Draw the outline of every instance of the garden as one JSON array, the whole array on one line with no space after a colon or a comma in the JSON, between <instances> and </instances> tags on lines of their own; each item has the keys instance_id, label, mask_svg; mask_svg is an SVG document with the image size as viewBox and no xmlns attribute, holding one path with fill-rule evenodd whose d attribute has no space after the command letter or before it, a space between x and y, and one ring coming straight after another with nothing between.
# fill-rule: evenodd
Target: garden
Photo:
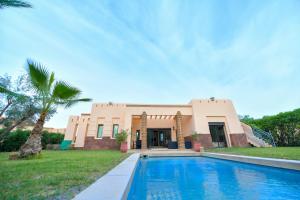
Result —
<instances>
[{"instance_id":1,"label":"garden","mask_svg":"<svg viewBox=\"0 0 300 200\"><path fill-rule=\"evenodd\" d=\"M36 158L17 160L8 160L8 153L0 153L0 199L12 199L16 200L21 199L70 199L78 193L96 180L128 156L130 154L125 154L118 151L111 151L107 150L99 151L83 151L79 150L57 151L50 151L46 150Z\"/></svg>"}]
</instances>

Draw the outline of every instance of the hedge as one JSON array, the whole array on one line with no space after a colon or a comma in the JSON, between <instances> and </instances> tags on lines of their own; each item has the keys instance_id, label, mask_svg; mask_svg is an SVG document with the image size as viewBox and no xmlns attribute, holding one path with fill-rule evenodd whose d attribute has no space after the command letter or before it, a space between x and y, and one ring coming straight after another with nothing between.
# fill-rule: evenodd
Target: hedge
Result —
<instances>
[{"instance_id":1,"label":"hedge","mask_svg":"<svg viewBox=\"0 0 300 200\"><path fill-rule=\"evenodd\" d=\"M9 135L4 141L0 143L0 151L4 151L8 152L13 151L18 151L20 147L24 144L29 136L30 132L31 131L23 130L15 130L17 131L12 131ZM43 131L42 136L42 145L43 149L45 149L47 144L59 144L63 141L64 137L64 135L59 133L50 133L46 131Z\"/></svg>"}]
</instances>

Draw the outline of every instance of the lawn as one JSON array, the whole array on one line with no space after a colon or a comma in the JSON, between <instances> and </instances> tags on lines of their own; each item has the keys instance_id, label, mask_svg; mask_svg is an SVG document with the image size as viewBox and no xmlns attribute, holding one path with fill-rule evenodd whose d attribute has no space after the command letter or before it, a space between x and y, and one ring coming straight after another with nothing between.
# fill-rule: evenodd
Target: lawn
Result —
<instances>
[{"instance_id":1,"label":"lawn","mask_svg":"<svg viewBox=\"0 0 300 200\"><path fill-rule=\"evenodd\" d=\"M71 151L43 151L41 158L28 160L8 160L8 153L0 153L0 199L70 199L77 193L82 190L116 165L122 160L128 156L128 154L122 154L118 151L84 151L75 150Z\"/></svg>"},{"instance_id":2,"label":"lawn","mask_svg":"<svg viewBox=\"0 0 300 200\"><path fill-rule=\"evenodd\" d=\"M222 153L233 154L262 157L275 158L289 159L296 160L300 160L300 147L283 147L263 148L257 148L254 147L250 148L223 148L209 149L205 151L209 152Z\"/></svg>"}]
</instances>

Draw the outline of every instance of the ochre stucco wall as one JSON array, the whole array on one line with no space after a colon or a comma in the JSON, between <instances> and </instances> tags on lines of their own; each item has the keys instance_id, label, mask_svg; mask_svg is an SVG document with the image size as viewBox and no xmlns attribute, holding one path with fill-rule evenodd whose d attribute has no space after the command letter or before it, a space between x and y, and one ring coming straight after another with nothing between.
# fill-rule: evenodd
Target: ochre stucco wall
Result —
<instances>
[{"instance_id":1,"label":"ochre stucco wall","mask_svg":"<svg viewBox=\"0 0 300 200\"><path fill-rule=\"evenodd\" d=\"M233 105L230 100L217 99L213 101L205 99L200 100L192 100L189 104L183 105L166 105L122 104L93 103L90 114L83 114L80 116L72 116L69 118L68 125L66 130L65 139L74 140L76 134L75 147L84 147L86 137L89 137L89 141L96 140L101 140L101 138L97 138L97 128L99 123L104 125L103 135L106 139L106 141L113 141L109 143L114 143L114 138L112 138L113 124L119 124L119 132L123 129L135 134L136 130L140 130L140 121L139 116L144 112L146 112L148 116L147 121L147 128L171 128L172 132L172 141L176 141L176 130L172 127L176 127L174 117L179 110L183 116L182 125L182 131L184 137L191 135L193 131L205 135L210 134L208 123L211 122L224 122L225 126L226 138L228 145L231 146L231 134L244 134L243 130ZM131 143L131 138L132 134L129 134L128 139L128 146L130 149Z\"/></svg>"}]
</instances>

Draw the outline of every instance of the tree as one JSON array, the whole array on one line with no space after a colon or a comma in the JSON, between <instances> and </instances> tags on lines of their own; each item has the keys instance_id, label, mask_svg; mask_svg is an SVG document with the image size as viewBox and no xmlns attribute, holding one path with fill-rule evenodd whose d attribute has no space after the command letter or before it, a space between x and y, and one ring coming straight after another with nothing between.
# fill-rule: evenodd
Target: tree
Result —
<instances>
[{"instance_id":1,"label":"tree","mask_svg":"<svg viewBox=\"0 0 300 200\"><path fill-rule=\"evenodd\" d=\"M0 123L2 122L1 118L4 114L9 108L11 106L15 103L19 103L17 102L24 103L29 97L29 93L30 87L27 80L27 76L23 74L18 77L17 80L13 81L11 77L6 74L4 76L0 76L0 103L1 101L0 108Z\"/></svg>"},{"instance_id":2,"label":"tree","mask_svg":"<svg viewBox=\"0 0 300 200\"><path fill-rule=\"evenodd\" d=\"M21 146L19 153L19 157L26 157L30 155L34 155L40 153L42 149L41 140L41 134L46 118L51 110L55 109L59 106L63 106L67 108L79 102L87 102L92 100L88 98L79 98L81 91L75 87L71 86L65 82L61 81L56 81L54 73L49 74L48 70L45 67L38 63L28 60L27 62L28 74L31 84L33 88L36 92L41 108L38 119L30 135L25 144Z\"/></svg>"},{"instance_id":3,"label":"tree","mask_svg":"<svg viewBox=\"0 0 300 200\"><path fill-rule=\"evenodd\" d=\"M0 124L3 124L5 128L0 131L0 144L14 128L22 126L25 122L34 121L36 120L36 116L39 112L40 108L38 107L37 100L32 94L31 88L28 79L27 75L23 74L19 76L14 82L11 77L6 74L4 76L0 76L0 98L1 96L0 103L1 103L0 108L0 117L4 115L0 120Z\"/></svg>"},{"instance_id":4,"label":"tree","mask_svg":"<svg viewBox=\"0 0 300 200\"><path fill-rule=\"evenodd\" d=\"M32 8L32 5L24 1L18 0L0 0L0 9L2 9L6 7L19 7L28 8Z\"/></svg>"},{"instance_id":5,"label":"tree","mask_svg":"<svg viewBox=\"0 0 300 200\"><path fill-rule=\"evenodd\" d=\"M300 109L295 109L295 110L287 112L283 112L276 115L270 116L265 116L259 119L255 119L248 117L241 119L241 121L252 126L257 127L264 130L264 131L271 132L275 141L275 143L279 146L299 146L300 144Z\"/></svg>"},{"instance_id":6,"label":"tree","mask_svg":"<svg viewBox=\"0 0 300 200\"><path fill-rule=\"evenodd\" d=\"M10 107L5 113L5 117L3 121L4 129L0 131L0 143L6 138L13 129L17 127L21 127L25 123L33 124L37 119L37 115L40 111L40 107L38 106L37 102L34 97L29 97L25 99L24 99L13 104Z\"/></svg>"}]
</instances>

